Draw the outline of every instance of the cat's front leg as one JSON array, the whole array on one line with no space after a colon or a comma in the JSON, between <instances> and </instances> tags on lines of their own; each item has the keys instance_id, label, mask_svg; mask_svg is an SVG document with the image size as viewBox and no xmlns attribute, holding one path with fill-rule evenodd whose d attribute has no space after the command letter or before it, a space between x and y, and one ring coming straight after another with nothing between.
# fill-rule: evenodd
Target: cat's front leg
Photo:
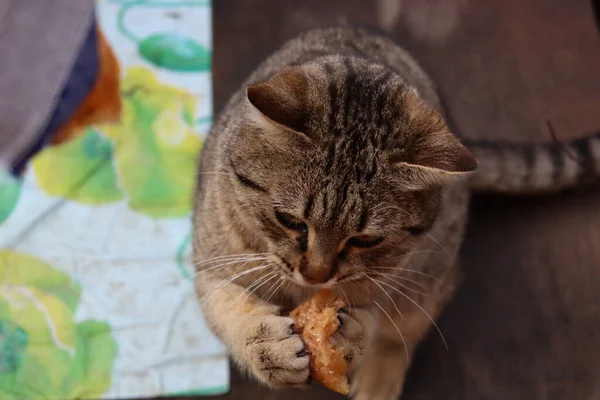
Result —
<instances>
[{"instance_id":1,"label":"cat's front leg","mask_svg":"<svg viewBox=\"0 0 600 400\"><path fill-rule=\"evenodd\" d=\"M221 286L220 280L209 284L203 283L197 288L200 295L200 301L205 317L215 333L227 347L233 360L246 372L268 387L275 388L306 385L309 378L309 356L299 335L294 332L292 319L280 315L279 307L265 302L253 295L248 296L242 287L231 283ZM202 300L208 295L210 299Z\"/></svg>"},{"instance_id":2,"label":"cat's front leg","mask_svg":"<svg viewBox=\"0 0 600 400\"><path fill-rule=\"evenodd\" d=\"M377 330L371 344L365 353L358 369L351 379L351 397L355 400L383 400L398 399L402 392L406 373L410 366L415 349L425 336L432 325L431 321L424 312L414 311L404 314L404 318L396 317L393 322L384 316L379 319ZM431 309L425 304L423 310L433 315L437 315L438 304L432 305Z\"/></svg>"},{"instance_id":3,"label":"cat's front leg","mask_svg":"<svg viewBox=\"0 0 600 400\"><path fill-rule=\"evenodd\" d=\"M358 371L351 377L351 398L354 400L387 400L398 399L402 392L405 376L411 361L412 356L409 351L408 356L402 344L395 342L384 342L379 338L375 338L376 342L373 346L363 358Z\"/></svg>"}]
</instances>

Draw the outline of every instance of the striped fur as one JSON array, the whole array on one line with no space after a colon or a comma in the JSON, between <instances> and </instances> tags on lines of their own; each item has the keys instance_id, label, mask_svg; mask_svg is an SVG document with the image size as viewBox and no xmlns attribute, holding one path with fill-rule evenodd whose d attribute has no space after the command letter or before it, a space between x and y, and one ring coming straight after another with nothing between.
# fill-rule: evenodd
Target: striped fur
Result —
<instances>
[{"instance_id":1,"label":"striped fur","mask_svg":"<svg viewBox=\"0 0 600 400\"><path fill-rule=\"evenodd\" d=\"M545 195L597 184L600 180L600 133L561 143L557 142L539 143L514 143L463 141L479 162L479 168L470 180L470 188L476 192L489 192L513 195Z\"/></svg>"}]
</instances>

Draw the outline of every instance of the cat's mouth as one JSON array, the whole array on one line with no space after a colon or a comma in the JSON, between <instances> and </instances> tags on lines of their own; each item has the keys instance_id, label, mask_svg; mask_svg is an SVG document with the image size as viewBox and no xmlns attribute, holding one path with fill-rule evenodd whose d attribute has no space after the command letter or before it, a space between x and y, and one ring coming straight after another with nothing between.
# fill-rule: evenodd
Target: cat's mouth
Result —
<instances>
[{"instance_id":1,"label":"cat's mouth","mask_svg":"<svg viewBox=\"0 0 600 400\"><path fill-rule=\"evenodd\" d=\"M307 280L297 269L294 269L292 273L289 275L289 279L294 283L300 286L316 289L333 288L338 282L338 278L335 276L331 278L325 282L315 282Z\"/></svg>"},{"instance_id":2,"label":"cat's mouth","mask_svg":"<svg viewBox=\"0 0 600 400\"><path fill-rule=\"evenodd\" d=\"M300 273L298 269L293 267L289 262L281 257L273 255L270 261L281 266L281 270L283 273L283 278L299 286L314 289L318 289L331 288L337 285L339 281L339 277L335 275L325 282L317 282L311 281L307 279Z\"/></svg>"}]
</instances>

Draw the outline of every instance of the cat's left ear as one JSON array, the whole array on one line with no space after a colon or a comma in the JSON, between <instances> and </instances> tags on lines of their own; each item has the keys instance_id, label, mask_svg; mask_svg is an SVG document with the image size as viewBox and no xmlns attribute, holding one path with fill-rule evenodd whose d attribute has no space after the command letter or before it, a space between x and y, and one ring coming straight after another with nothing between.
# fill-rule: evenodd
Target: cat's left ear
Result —
<instances>
[{"instance_id":1,"label":"cat's left ear","mask_svg":"<svg viewBox=\"0 0 600 400\"><path fill-rule=\"evenodd\" d=\"M405 171L415 185L422 186L441 184L453 179L463 177L468 175L476 170L478 163L467 148L450 132L441 114L421 100L416 91L411 89L403 93L401 102L406 130L402 144L392 156L392 163Z\"/></svg>"},{"instance_id":2,"label":"cat's left ear","mask_svg":"<svg viewBox=\"0 0 600 400\"><path fill-rule=\"evenodd\" d=\"M308 86L308 81L306 76L302 70L298 67L289 67L265 82L249 86L246 90L247 99L253 109L254 117L259 120L258 122L278 125L299 133L306 134L306 121L307 117L306 106Z\"/></svg>"}]
</instances>

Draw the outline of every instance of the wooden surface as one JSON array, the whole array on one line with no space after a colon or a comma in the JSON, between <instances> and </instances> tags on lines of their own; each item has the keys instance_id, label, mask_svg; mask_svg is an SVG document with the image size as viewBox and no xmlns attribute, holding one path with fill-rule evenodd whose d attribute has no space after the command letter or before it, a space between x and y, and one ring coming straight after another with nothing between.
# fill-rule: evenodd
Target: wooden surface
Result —
<instances>
[{"instance_id":1,"label":"wooden surface","mask_svg":"<svg viewBox=\"0 0 600 400\"><path fill-rule=\"evenodd\" d=\"M253 68L286 40L305 29L352 21L376 26L386 21L394 37L417 56L438 84L458 135L473 138L512 140L549 140L545 121L550 121L561 138L575 137L600 129L600 35L594 20L591 1L583 0L447 0L441 16L425 4L442 4L439 0L404 0L400 17L390 23L377 16L390 16L374 5L393 7L393 1L369 2L362 0L321 1L317 0L221 0L214 2L214 67L215 103L217 111ZM600 195L599 191L541 199L514 200L490 197L476 197L463 253L465 282L439 323L451 348L447 352L433 333L419 350L403 399L503 400L564 399L575 400L600 399L600 301L596 293L600 285ZM339 398L323 390L270 392L234 373L230 399L306 399L309 395L319 399Z\"/></svg>"}]
</instances>

